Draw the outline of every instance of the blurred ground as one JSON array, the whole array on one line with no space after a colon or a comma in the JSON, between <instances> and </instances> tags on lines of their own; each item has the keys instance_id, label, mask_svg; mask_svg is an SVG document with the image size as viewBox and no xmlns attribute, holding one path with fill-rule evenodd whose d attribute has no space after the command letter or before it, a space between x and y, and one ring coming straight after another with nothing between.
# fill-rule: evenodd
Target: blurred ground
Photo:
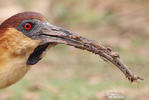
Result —
<instances>
[{"instance_id":1,"label":"blurred ground","mask_svg":"<svg viewBox=\"0 0 149 100\"><path fill-rule=\"evenodd\" d=\"M119 70L112 65L103 61L99 57L85 51L83 51L70 47L62 45L58 45L57 47L51 49L47 55L39 64L35 65L27 75L20 81L16 84L6 89L0 91L0 100L148 100L149 96L149 82L148 78L149 74L149 66L148 68L149 60L149 39L149 12L148 14L149 6L149 0L31 0L4 0L0 0L0 22L4 21L7 18L16 13L24 11L34 11L39 12L43 14L48 18L51 23L81 34L82 35L91 39L96 40L106 46L110 46L120 53L121 57L134 73L142 76L145 80L139 83L141 84L135 83L131 84L124 76ZM117 94L123 97L120 98L110 99L108 96L113 94Z\"/></svg>"}]
</instances>

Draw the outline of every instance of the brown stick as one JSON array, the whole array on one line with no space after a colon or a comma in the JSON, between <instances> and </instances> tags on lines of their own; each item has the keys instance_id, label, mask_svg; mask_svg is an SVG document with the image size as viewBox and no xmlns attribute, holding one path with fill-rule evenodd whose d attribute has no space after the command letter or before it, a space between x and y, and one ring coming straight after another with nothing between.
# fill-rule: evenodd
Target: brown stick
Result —
<instances>
[{"instance_id":1,"label":"brown stick","mask_svg":"<svg viewBox=\"0 0 149 100\"><path fill-rule=\"evenodd\" d=\"M83 45L82 47L78 46L80 47L75 46L78 48L83 49L84 51L84 49L96 54L97 54L109 61L118 67L124 74L129 81L133 82L139 80L144 80L140 77L135 75L131 72L127 66L127 65L124 64L120 59L120 58L119 54L115 52L110 48L106 48L98 43L94 41L90 40L87 39L83 37L76 34L75 37L73 32L73 35L68 35L69 38L76 40L81 42L82 40Z\"/></svg>"},{"instance_id":2,"label":"brown stick","mask_svg":"<svg viewBox=\"0 0 149 100\"><path fill-rule=\"evenodd\" d=\"M142 78L137 76L132 73L129 69L120 59L120 57L118 53L114 52L111 48L107 48L96 42L97 41L90 40L81 36L78 34L68 31L65 30L61 28L56 28L58 29L52 29L53 33L50 34L51 38L55 38L53 39L49 39L48 37L48 41L51 42L53 42L65 44L72 46L73 46L80 49L89 51L102 57L106 60L112 63L120 69L124 74L129 81L133 82L139 80L143 80ZM58 38L60 39L57 39Z\"/></svg>"}]
</instances>

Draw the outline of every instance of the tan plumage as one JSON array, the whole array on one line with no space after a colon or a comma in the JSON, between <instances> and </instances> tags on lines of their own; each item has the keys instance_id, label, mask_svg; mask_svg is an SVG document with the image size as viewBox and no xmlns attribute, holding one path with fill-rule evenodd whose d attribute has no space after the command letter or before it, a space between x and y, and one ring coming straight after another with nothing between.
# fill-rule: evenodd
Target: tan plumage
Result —
<instances>
[{"instance_id":1,"label":"tan plumage","mask_svg":"<svg viewBox=\"0 0 149 100\"><path fill-rule=\"evenodd\" d=\"M3 88L10 85L14 83L24 76L26 72L30 69L30 66L25 64L29 56L38 45L39 45L40 41L38 40L33 40L27 37L22 34L20 34L20 32L13 28L8 28L5 32L5 33L6 34L1 37L0 38L0 71L0 88Z\"/></svg>"},{"instance_id":2,"label":"tan plumage","mask_svg":"<svg viewBox=\"0 0 149 100\"><path fill-rule=\"evenodd\" d=\"M0 27L0 89L3 88L4 88L16 82L22 78L30 68L30 65L27 65L26 62L30 55L39 44L40 44L41 40L34 40L26 36L19 31L15 28L17 24L18 24L23 20L30 18L30 19L37 18L35 19L40 19L43 21L45 21L45 18L40 15L41 14L31 12L33 13L26 12L24 16L22 15L17 16L17 15L14 16L5 21ZM45 55L46 51L45 53L42 55ZM50 49L50 46L49 47Z\"/></svg>"}]
</instances>

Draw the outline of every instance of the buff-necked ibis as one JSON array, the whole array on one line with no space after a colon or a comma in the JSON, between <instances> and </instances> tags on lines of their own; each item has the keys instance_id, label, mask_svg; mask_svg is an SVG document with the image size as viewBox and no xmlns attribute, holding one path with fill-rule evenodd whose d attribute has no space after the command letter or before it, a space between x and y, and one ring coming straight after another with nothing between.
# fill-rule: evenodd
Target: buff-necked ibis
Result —
<instances>
[{"instance_id":1,"label":"buff-necked ibis","mask_svg":"<svg viewBox=\"0 0 149 100\"><path fill-rule=\"evenodd\" d=\"M122 63L119 58L119 55L111 50L110 48L106 48L102 46L96 42L85 38L75 33L65 30L62 28L53 25L49 23L45 17L39 13L33 12L24 12L15 15L9 18L0 25L0 88L4 88L9 86L13 84L19 80L28 72L31 67L31 65L38 63L49 49L54 46L58 44L58 43L65 44L78 48L92 52L101 56L105 59L111 62L115 65L125 74L128 79L132 81L136 80L141 78L134 75L128 70L127 66Z\"/></svg>"}]
</instances>

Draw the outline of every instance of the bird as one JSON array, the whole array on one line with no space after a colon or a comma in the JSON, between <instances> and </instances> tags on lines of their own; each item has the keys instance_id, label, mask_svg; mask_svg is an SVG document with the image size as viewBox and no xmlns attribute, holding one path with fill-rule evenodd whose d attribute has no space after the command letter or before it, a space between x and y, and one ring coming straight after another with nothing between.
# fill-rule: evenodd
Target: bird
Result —
<instances>
[{"instance_id":1,"label":"bird","mask_svg":"<svg viewBox=\"0 0 149 100\"><path fill-rule=\"evenodd\" d=\"M21 79L29 70L31 65L33 65L37 63L45 54L49 48L56 45L56 43L46 43L46 41L41 39L45 38L44 37L38 35L44 31L49 31L51 30L47 30L46 27L50 29L50 23L48 23L46 18L42 17L44 16L39 13L33 12L24 12L17 14L9 18L0 25L0 89L7 87Z\"/></svg>"},{"instance_id":2,"label":"bird","mask_svg":"<svg viewBox=\"0 0 149 100\"><path fill-rule=\"evenodd\" d=\"M37 12L23 12L16 14L7 19L2 23L0 25L0 89L2 89L10 86L18 81L23 78L26 73L31 69L31 66L37 64L46 54L49 50L51 48L55 46L60 43L76 47L76 48L85 49L92 52L97 54L98 52L96 52L98 47L95 42L83 37L82 37L76 33L71 32L60 27L53 25L41 14ZM111 55L111 59L107 54L112 51L101 46L98 50L107 50L107 52L99 52L101 54L100 56L104 57L108 60L114 61ZM115 66L121 66L121 63L116 62ZM126 68L122 69L124 73L126 73L125 69ZM117 54L114 58L118 57ZM129 74L129 71L127 71L127 74ZM121 68L123 67L118 67Z\"/></svg>"}]
</instances>

